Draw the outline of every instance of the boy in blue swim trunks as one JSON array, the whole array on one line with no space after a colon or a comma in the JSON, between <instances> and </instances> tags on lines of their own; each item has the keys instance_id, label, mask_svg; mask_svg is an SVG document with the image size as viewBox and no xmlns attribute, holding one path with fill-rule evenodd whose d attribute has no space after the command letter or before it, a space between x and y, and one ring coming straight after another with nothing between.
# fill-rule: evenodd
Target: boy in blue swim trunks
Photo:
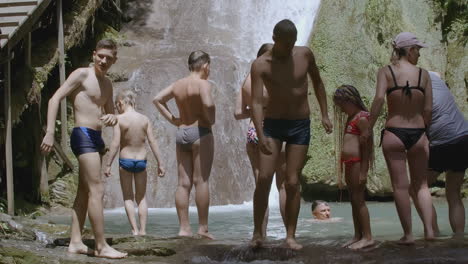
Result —
<instances>
[{"instance_id":1,"label":"boy in blue swim trunks","mask_svg":"<svg viewBox=\"0 0 468 264\"><path fill-rule=\"evenodd\" d=\"M125 208L132 230L133 235L146 235L146 225L148 208L145 196L147 180L146 163L147 164L145 142L147 139L158 164L158 176L163 177L165 172L161 164L160 154L158 146L153 134L153 129L150 121L146 116L135 111L135 93L129 90L123 90L118 93L115 102L116 107L119 113L118 117L118 125L114 126L114 131L113 138L110 149L110 153L105 170L105 175L110 176L112 163L120 147L119 163L120 167L120 180L124 201ZM134 204L134 198L138 206L138 210L140 229L136 224ZM133 179L135 182L135 196L133 192Z\"/></svg>"},{"instance_id":2,"label":"boy in blue swim trunks","mask_svg":"<svg viewBox=\"0 0 468 264\"><path fill-rule=\"evenodd\" d=\"M73 205L70 243L68 249L68 253L83 254L93 253L82 241L81 236L87 212L88 213L95 240L95 248L94 253L95 257L112 258L124 258L128 254L117 251L108 245L104 236L103 201L104 189L101 177L101 156L104 151L104 143L101 137L102 126L114 126L117 122L114 112L113 95L113 89L111 81L105 76L107 72L117 59L117 46L113 40L102 40L97 43L96 49L93 54L94 65L87 68L79 68L72 73L65 82L55 93L49 101L47 117L47 131L40 148L44 153L48 153L52 150L54 143L55 122L60 102L68 96L73 105L75 125L71 135L71 147L79 162L79 178L77 194Z\"/></svg>"}]
</instances>

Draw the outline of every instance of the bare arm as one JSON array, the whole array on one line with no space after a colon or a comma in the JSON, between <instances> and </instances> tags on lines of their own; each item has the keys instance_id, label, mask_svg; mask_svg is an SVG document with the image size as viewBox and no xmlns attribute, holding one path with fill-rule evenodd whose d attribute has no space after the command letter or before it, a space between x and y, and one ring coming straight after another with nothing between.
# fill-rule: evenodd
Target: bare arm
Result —
<instances>
[{"instance_id":1,"label":"bare arm","mask_svg":"<svg viewBox=\"0 0 468 264\"><path fill-rule=\"evenodd\" d=\"M158 164L158 175L161 176L159 177L164 176L164 169L162 165L161 156L159 148L157 142L154 137L152 129L151 123L148 119L147 122L147 126L146 133L149 145L155 157Z\"/></svg>"},{"instance_id":2,"label":"bare arm","mask_svg":"<svg viewBox=\"0 0 468 264\"><path fill-rule=\"evenodd\" d=\"M262 72L260 67L261 67L260 63L257 58L252 65L251 70L251 79L252 83L251 87L252 91L252 109L251 113L253 122L256 129L257 135L259 139L259 143L260 149L263 153L267 154L271 154L271 150L268 149L268 145L265 141L265 137L263 132L262 123L264 115L263 98L263 89L264 83L261 74Z\"/></svg>"},{"instance_id":3,"label":"bare arm","mask_svg":"<svg viewBox=\"0 0 468 264\"><path fill-rule=\"evenodd\" d=\"M108 177L110 176L111 166L116 155L119 150L120 144L121 133L120 130L120 125L118 124L113 126L113 136L112 141L110 145L110 148L105 170L104 174Z\"/></svg>"},{"instance_id":4,"label":"bare arm","mask_svg":"<svg viewBox=\"0 0 468 264\"><path fill-rule=\"evenodd\" d=\"M211 87L210 83L208 81L204 81L202 86L200 90L200 95L203 108L203 112L205 116L205 117L209 122L212 126L215 122L215 107L211 93L212 88Z\"/></svg>"},{"instance_id":5,"label":"bare arm","mask_svg":"<svg viewBox=\"0 0 468 264\"><path fill-rule=\"evenodd\" d=\"M108 84L110 87L110 92L111 92L110 96L106 102L104 106L104 110L106 114L99 119L107 126L115 126L117 123L117 118L115 115L115 110L113 100L113 93L112 82L109 80L107 80Z\"/></svg>"},{"instance_id":6,"label":"bare arm","mask_svg":"<svg viewBox=\"0 0 468 264\"><path fill-rule=\"evenodd\" d=\"M167 105L167 101L171 100L174 96L173 91L173 84L171 84L171 85L161 91L154 97L153 102L153 103L159 111L163 116L165 118L171 123L176 126L180 125L179 124L179 119L175 117L169 109Z\"/></svg>"},{"instance_id":7,"label":"bare arm","mask_svg":"<svg viewBox=\"0 0 468 264\"><path fill-rule=\"evenodd\" d=\"M380 115L382 108L383 105L385 101L385 93L387 89L387 81L385 73L385 67L379 70L377 77L377 84L375 96L371 106L369 124L369 130L372 131L374 127L379 115Z\"/></svg>"},{"instance_id":8,"label":"bare arm","mask_svg":"<svg viewBox=\"0 0 468 264\"><path fill-rule=\"evenodd\" d=\"M327 99L325 90L324 85L319 72L318 68L316 64L315 58L311 50L309 48L307 54L309 59L309 63L308 72L311 79L313 83L313 88L320 108L322 120L322 124L328 134L332 132L332 125L329 119L328 112Z\"/></svg>"},{"instance_id":9,"label":"bare arm","mask_svg":"<svg viewBox=\"0 0 468 264\"><path fill-rule=\"evenodd\" d=\"M369 168L369 162L372 144L371 143L372 138L368 136L362 135L360 137L360 151L361 155L360 172L360 180L362 184L367 178L367 176ZM369 129L369 122L366 117L361 117L358 122L357 125L361 132L362 131L368 131Z\"/></svg>"},{"instance_id":10,"label":"bare arm","mask_svg":"<svg viewBox=\"0 0 468 264\"><path fill-rule=\"evenodd\" d=\"M55 126L55 122L60 102L67 96L73 92L76 88L80 87L83 81L87 75L87 71L84 69L78 69L71 73L70 75L60 88L56 91L48 103L47 122L47 127L46 134L41 145L41 150L46 153L48 153L52 150L54 142Z\"/></svg>"},{"instance_id":11,"label":"bare arm","mask_svg":"<svg viewBox=\"0 0 468 264\"><path fill-rule=\"evenodd\" d=\"M425 88L424 108L423 112L423 116L426 128L427 127L429 127L431 123L432 117L433 98L432 89L432 82L430 77L427 71L425 69L424 72L425 77L426 75L427 82Z\"/></svg>"},{"instance_id":12,"label":"bare arm","mask_svg":"<svg viewBox=\"0 0 468 264\"><path fill-rule=\"evenodd\" d=\"M246 89L250 89L251 87L251 81L250 74L249 74L244 81L244 82L237 96L236 101L236 107L234 116L237 120L249 118L251 115L249 108L248 110L247 100L245 92Z\"/></svg>"}]
</instances>

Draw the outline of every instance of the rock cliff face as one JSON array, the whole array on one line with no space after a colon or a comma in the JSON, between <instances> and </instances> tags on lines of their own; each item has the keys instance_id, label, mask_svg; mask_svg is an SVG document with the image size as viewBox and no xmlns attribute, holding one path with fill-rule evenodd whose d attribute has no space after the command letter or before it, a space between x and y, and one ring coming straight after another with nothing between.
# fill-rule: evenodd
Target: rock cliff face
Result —
<instances>
[{"instance_id":1,"label":"rock cliff face","mask_svg":"<svg viewBox=\"0 0 468 264\"><path fill-rule=\"evenodd\" d=\"M389 63L392 38L401 31L413 32L419 39L428 44L429 48L421 50L419 66L428 70L440 72L445 77L457 99L457 103L467 116L467 70L468 56L466 42L463 38L464 31L463 20L455 19L447 34L442 32L442 20L449 10L437 1L421 0L408 1L400 0L328 0L322 2L309 45L314 52L329 97L329 111L332 118L333 104L330 100L334 90L341 84L352 84L357 88L369 108L375 93L376 75L378 68ZM320 124L318 108L315 99L312 95L310 98L314 113L312 116L314 125L309 153L309 159L303 171L303 195L306 200L314 197L317 191L332 193L336 191L336 184L334 168L334 147L333 136L325 135ZM375 147L376 161L374 172L369 175L368 189L370 196L388 196L391 192L391 185L381 148ZM378 147L380 133L385 116L384 112L375 128L374 142Z\"/></svg>"}]
</instances>

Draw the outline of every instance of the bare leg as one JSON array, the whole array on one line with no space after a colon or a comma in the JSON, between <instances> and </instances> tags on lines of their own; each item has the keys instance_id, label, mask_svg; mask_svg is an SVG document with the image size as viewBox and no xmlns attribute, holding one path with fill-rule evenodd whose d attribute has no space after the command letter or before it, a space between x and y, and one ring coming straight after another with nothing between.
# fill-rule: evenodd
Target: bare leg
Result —
<instances>
[{"instance_id":1,"label":"bare leg","mask_svg":"<svg viewBox=\"0 0 468 264\"><path fill-rule=\"evenodd\" d=\"M192 145L193 165L193 184L194 182L196 192L195 199L197 207L199 222L198 234L209 239L215 239L208 231L208 219L210 199L209 190L209 179L213 161L214 149L214 141L212 133L204 136L197 141Z\"/></svg>"},{"instance_id":2,"label":"bare leg","mask_svg":"<svg viewBox=\"0 0 468 264\"><path fill-rule=\"evenodd\" d=\"M359 249L363 248L368 247L374 244L372 237L370 223L370 219L368 209L365 203L365 194L366 184L359 184L360 167L360 163L355 163L346 169L346 177L347 183L351 191L350 193L351 203L353 210L353 215L356 214L356 218L353 217L354 221L358 222L356 226L359 228L355 231L359 233L359 240L353 244L349 245L349 248L354 249Z\"/></svg>"},{"instance_id":3,"label":"bare leg","mask_svg":"<svg viewBox=\"0 0 468 264\"><path fill-rule=\"evenodd\" d=\"M260 170L257 181L253 199L254 203L253 205L254 217L254 229L253 236L251 242L251 246L255 248L259 247L263 244L264 237L262 232L265 214L268 207L268 198L271 186L273 175L275 171L275 165L277 161L278 156L281 149L281 142L272 138L266 138L269 142L270 146L272 146L272 155L267 155L259 151L259 164Z\"/></svg>"},{"instance_id":4,"label":"bare leg","mask_svg":"<svg viewBox=\"0 0 468 264\"><path fill-rule=\"evenodd\" d=\"M276 169L276 185L278 190L279 196L279 205L280 211L285 228L286 228L287 224L286 218L287 216L285 211L286 203L286 191L285 187L286 167L286 155L284 150L282 150L279 156L279 164Z\"/></svg>"},{"instance_id":5,"label":"bare leg","mask_svg":"<svg viewBox=\"0 0 468 264\"><path fill-rule=\"evenodd\" d=\"M404 244L413 244L414 241L412 233L411 212L411 208L409 196L409 184L406 166L406 152L403 144L398 137L396 137L392 132L385 131L382 147L384 155L391 178L397 212L405 235L400 239L399 243Z\"/></svg>"},{"instance_id":6,"label":"bare leg","mask_svg":"<svg viewBox=\"0 0 468 264\"><path fill-rule=\"evenodd\" d=\"M425 239L430 240L434 239L434 231L432 227L433 213L432 198L427 183L427 179L428 149L429 143L425 134L424 134L414 146L407 152L411 181L411 186L419 205L424 227Z\"/></svg>"},{"instance_id":7,"label":"bare leg","mask_svg":"<svg viewBox=\"0 0 468 264\"><path fill-rule=\"evenodd\" d=\"M433 213L432 221L432 225L434 232L434 236L439 236L440 232L437 220L437 214L434 205L432 205L432 215ZM413 190L413 186L412 188L411 185L409 189L410 195L414 203L416 209L421 219L422 219L422 212L417 198ZM435 182L437 178L440 173L430 170L428 172L428 183L429 187L433 182Z\"/></svg>"},{"instance_id":8,"label":"bare leg","mask_svg":"<svg viewBox=\"0 0 468 264\"><path fill-rule=\"evenodd\" d=\"M145 169L144 171L137 173L134 174L135 184L135 196L136 202L138 206L138 211L140 227L138 235L146 235L146 225L148 212L148 208L146 200L146 194L147 176L147 172Z\"/></svg>"},{"instance_id":9,"label":"bare leg","mask_svg":"<svg viewBox=\"0 0 468 264\"><path fill-rule=\"evenodd\" d=\"M192 236L192 233L189 220L189 212L188 212L190 192L192 187L193 181L192 176L193 172L192 153L190 152L183 151L181 147L177 145L176 150L177 154L178 170L178 184L175 196L175 200L177 212L179 220L180 228L178 235L181 236Z\"/></svg>"},{"instance_id":10,"label":"bare leg","mask_svg":"<svg viewBox=\"0 0 468 264\"><path fill-rule=\"evenodd\" d=\"M286 146L286 166L287 166L285 183L286 195L286 205L285 209L287 217L286 219L287 223L287 233L286 242L287 246L294 250L298 250L302 249L302 245L298 244L295 238L295 234L297 225L297 221L300 208L300 184L299 180L305 161L309 145L297 145L291 144Z\"/></svg>"},{"instance_id":11,"label":"bare leg","mask_svg":"<svg viewBox=\"0 0 468 264\"><path fill-rule=\"evenodd\" d=\"M88 204L88 191L87 186L84 178L83 171L80 165L79 172L79 180L77 194L73 205L72 212L71 236L70 243L68 249L68 253L81 254L89 254L93 253L82 241L82 233L86 217Z\"/></svg>"},{"instance_id":12,"label":"bare leg","mask_svg":"<svg viewBox=\"0 0 468 264\"><path fill-rule=\"evenodd\" d=\"M449 216L450 224L454 233L454 237L464 237L465 217L465 209L461 197L460 189L463 182L464 176L464 172L460 172L448 171L446 174L446 197L448 202L449 208Z\"/></svg>"},{"instance_id":13,"label":"bare leg","mask_svg":"<svg viewBox=\"0 0 468 264\"><path fill-rule=\"evenodd\" d=\"M132 235L138 235L139 231L138 227L136 223L135 214L134 202L133 183L133 173L129 172L122 168L119 168L120 176L120 182L124 201L124 205L127 216L132 229Z\"/></svg>"},{"instance_id":14,"label":"bare leg","mask_svg":"<svg viewBox=\"0 0 468 264\"><path fill-rule=\"evenodd\" d=\"M257 144L253 143L246 143L246 148L253 172L255 183L257 182L259 171L259 149ZM264 219L264 221L262 229L262 233L263 237L266 237L267 224L268 224L269 209L267 208Z\"/></svg>"},{"instance_id":15,"label":"bare leg","mask_svg":"<svg viewBox=\"0 0 468 264\"><path fill-rule=\"evenodd\" d=\"M112 258L123 258L127 256L127 254L118 251L109 246L106 241L104 235L103 199L104 191L103 185L101 179L101 158L98 153L94 152L95 153L88 153L82 154L78 157L80 169L83 171L83 175L89 191L88 204L88 212L95 239L95 257Z\"/></svg>"}]
</instances>

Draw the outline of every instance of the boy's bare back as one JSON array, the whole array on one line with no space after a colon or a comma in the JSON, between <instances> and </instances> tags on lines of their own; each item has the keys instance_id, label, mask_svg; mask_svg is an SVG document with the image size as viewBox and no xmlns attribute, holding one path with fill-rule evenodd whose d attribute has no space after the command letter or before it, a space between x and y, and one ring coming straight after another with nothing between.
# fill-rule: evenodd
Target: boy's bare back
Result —
<instances>
[{"instance_id":1,"label":"boy's bare back","mask_svg":"<svg viewBox=\"0 0 468 264\"><path fill-rule=\"evenodd\" d=\"M196 79L189 76L185 78L181 79L174 83L173 88L173 92L174 96L179 112L180 116L181 126L192 126L211 127L210 123L204 114L202 99L201 97L203 92L210 92L211 86L209 82L205 80L200 79Z\"/></svg>"},{"instance_id":2,"label":"boy's bare back","mask_svg":"<svg viewBox=\"0 0 468 264\"><path fill-rule=\"evenodd\" d=\"M146 146L145 146L147 135L147 130L150 123L148 118L146 116L135 111L129 111L122 114L118 115L118 122L120 129L120 158L141 159L146 159Z\"/></svg>"}]
</instances>

